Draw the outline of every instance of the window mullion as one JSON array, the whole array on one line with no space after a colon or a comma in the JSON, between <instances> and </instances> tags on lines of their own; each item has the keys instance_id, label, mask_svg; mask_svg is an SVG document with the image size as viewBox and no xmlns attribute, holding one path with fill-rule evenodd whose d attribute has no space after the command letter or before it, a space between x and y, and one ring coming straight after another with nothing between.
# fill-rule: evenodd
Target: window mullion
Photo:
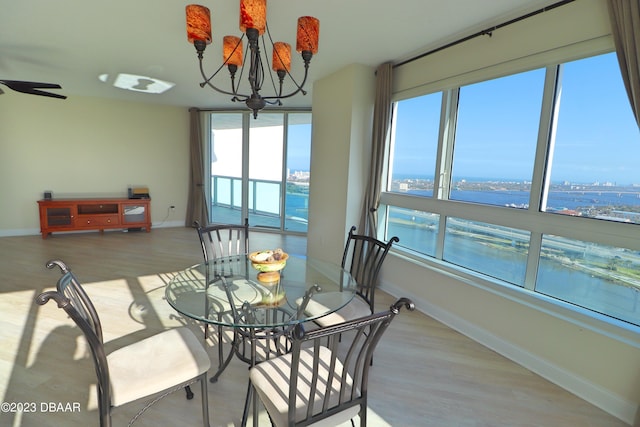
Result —
<instances>
[{"instance_id":1,"label":"window mullion","mask_svg":"<svg viewBox=\"0 0 640 427\"><path fill-rule=\"evenodd\" d=\"M438 199L448 199L450 190L453 150L456 124L459 89L457 88L443 92L437 155L436 169L434 187L434 197Z\"/></svg>"},{"instance_id":2,"label":"window mullion","mask_svg":"<svg viewBox=\"0 0 640 427\"><path fill-rule=\"evenodd\" d=\"M550 182L549 178L555 138L555 128L559 99L559 66L548 66L546 70L544 89L541 108L540 120L531 189L529 211L539 212L545 206ZM541 233L531 232L524 284L524 288L534 291L537 276L542 237Z\"/></svg>"},{"instance_id":3,"label":"window mullion","mask_svg":"<svg viewBox=\"0 0 640 427\"><path fill-rule=\"evenodd\" d=\"M539 260L542 238L542 233L531 233L530 236L527 260L524 282L524 288L534 291L537 278Z\"/></svg>"},{"instance_id":4,"label":"window mullion","mask_svg":"<svg viewBox=\"0 0 640 427\"><path fill-rule=\"evenodd\" d=\"M437 157L435 181L434 185L434 198L441 200L448 200L450 192L452 164L453 160L453 152L456 126L459 88L446 90L443 94ZM438 260L443 258L447 216L441 214L439 222L435 255Z\"/></svg>"},{"instance_id":5,"label":"window mullion","mask_svg":"<svg viewBox=\"0 0 640 427\"><path fill-rule=\"evenodd\" d=\"M545 209L547 201L548 192L550 184L550 176L554 149L558 107L560 100L560 66L550 66L546 68L546 73L541 111L537 145L530 196L530 200L529 209L537 212Z\"/></svg>"},{"instance_id":6,"label":"window mullion","mask_svg":"<svg viewBox=\"0 0 640 427\"><path fill-rule=\"evenodd\" d=\"M287 180L287 174L288 166L287 162L289 127L289 114L285 112L283 115L283 123L282 162L281 180L280 195L280 213L281 211L280 220L280 230L285 230L286 208Z\"/></svg>"}]
</instances>

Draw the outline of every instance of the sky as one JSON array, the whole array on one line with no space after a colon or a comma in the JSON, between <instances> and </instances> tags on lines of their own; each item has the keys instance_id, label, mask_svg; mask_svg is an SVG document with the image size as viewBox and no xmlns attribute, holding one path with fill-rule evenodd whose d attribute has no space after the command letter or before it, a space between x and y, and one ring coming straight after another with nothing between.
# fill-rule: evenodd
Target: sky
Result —
<instances>
[{"instance_id":1,"label":"sky","mask_svg":"<svg viewBox=\"0 0 640 427\"><path fill-rule=\"evenodd\" d=\"M311 134L311 124L296 124L294 125L290 125L288 131L288 142L287 165L291 171L310 171L310 156Z\"/></svg>"},{"instance_id":2,"label":"sky","mask_svg":"<svg viewBox=\"0 0 640 427\"><path fill-rule=\"evenodd\" d=\"M270 126L256 126L251 129L251 147L249 151L250 178L277 181L281 180L282 168L282 152L283 126L276 125ZM242 173L242 130L241 119L226 128L222 126L216 127L219 123L214 123L213 151L212 156L212 173L219 175L241 177ZM288 129L287 167L292 171L310 171L310 165L311 123L290 123ZM231 121L226 116L224 120ZM239 113L236 118L242 117Z\"/></svg>"},{"instance_id":3,"label":"sky","mask_svg":"<svg viewBox=\"0 0 640 427\"><path fill-rule=\"evenodd\" d=\"M640 137L622 81L615 54L612 53L565 64L562 72L560 106L551 176L552 182L570 181L578 183L611 182L621 185L640 184L640 175L637 165L640 161ZM453 177L498 178L518 180L531 180L542 99L545 70L539 69L516 75L463 87L460 94L456 144L454 154ZM437 129L441 98L439 94L432 94L421 98L401 101L396 131L396 150L394 154L394 173L422 175L433 173L436 154Z\"/></svg>"},{"instance_id":4,"label":"sky","mask_svg":"<svg viewBox=\"0 0 640 427\"><path fill-rule=\"evenodd\" d=\"M556 136L551 167L551 182L556 183L567 181L578 184L613 183L620 185L640 184L640 133L634 119L620 74L615 52L568 63L562 68L560 97ZM545 69L536 69L531 71L462 87L460 95L453 168L453 179L501 179L517 181L531 181L540 117ZM435 163L441 102L441 92L399 102L396 126L393 174L399 177L433 177ZM306 116L301 115L302 122L289 124L287 166L292 171L309 171L311 124L304 123Z\"/></svg>"}]
</instances>

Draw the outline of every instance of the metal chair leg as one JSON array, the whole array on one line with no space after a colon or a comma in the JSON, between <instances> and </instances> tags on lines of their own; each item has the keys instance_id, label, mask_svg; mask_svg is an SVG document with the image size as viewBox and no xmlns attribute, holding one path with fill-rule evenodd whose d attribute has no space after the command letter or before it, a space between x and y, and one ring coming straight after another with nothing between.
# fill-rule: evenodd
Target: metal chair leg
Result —
<instances>
[{"instance_id":1,"label":"metal chair leg","mask_svg":"<svg viewBox=\"0 0 640 427\"><path fill-rule=\"evenodd\" d=\"M253 389L250 381L249 381L246 395L245 402L241 424L241 427L246 427L248 418L248 415L251 398L253 393Z\"/></svg>"},{"instance_id":2,"label":"metal chair leg","mask_svg":"<svg viewBox=\"0 0 640 427\"><path fill-rule=\"evenodd\" d=\"M193 399L194 395L194 394L192 391L190 386L186 386L185 389L186 395L186 399L189 400Z\"/></svg>"},{"instance_id":3,"label":"metal chair leg","mask_svg":"<svg viewBox=\"0 0 640 427\"><path fill-rule=\"evenodd\" d=\"M202 409L203 427L210 427L209 421L208 400L208 390L206 374L205 372L200 380L201 386Z\"/></svg>"}]
</instances>

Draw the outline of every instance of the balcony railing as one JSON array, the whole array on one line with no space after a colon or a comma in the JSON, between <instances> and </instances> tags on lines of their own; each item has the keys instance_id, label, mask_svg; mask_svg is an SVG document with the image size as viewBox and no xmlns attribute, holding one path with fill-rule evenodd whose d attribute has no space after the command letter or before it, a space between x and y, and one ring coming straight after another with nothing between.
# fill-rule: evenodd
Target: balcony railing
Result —
<instances>
[{"instance_id":1,"label":"balcony railing","mask_svg":"<svg viewBox=\"0 0 640 427\"><path fill-rule=\"evenodd\" d=\"M281 229L298 232L307 232L308 213L307 208L308 195L304 192L285 191L284 221L281 220L281 203L282 181L256 180L249 179L249 192L248 205L249 221L252 226L257 226ZM221 223L242 223L242 179L238 177L211 175L211 206L210 213L212 222Z\"/></svg>"}]
</instances>

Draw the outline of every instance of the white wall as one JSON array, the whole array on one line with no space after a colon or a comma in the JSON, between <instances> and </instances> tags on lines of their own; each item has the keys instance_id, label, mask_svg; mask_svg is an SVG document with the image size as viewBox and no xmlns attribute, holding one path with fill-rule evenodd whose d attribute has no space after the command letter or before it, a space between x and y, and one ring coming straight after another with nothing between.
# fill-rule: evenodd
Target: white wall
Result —
<instances>
[{"instance_id":1,"label":"white wall","mask_svg":"<svg viewBox=\"0 0 640 427\"><path fill-rule=\"evenodd\" d=\"M72 96L65 100L61 100L6 91L0 100L0 202L3 208L0 217L0 236L35 234L39 233L39 221L37 201L43 197L43 190L53 190L54 198L66 195L80 197L107 196L126 197L129 184L148 186L152 198L151 211L153 226L184 225L187 199L189 158L189 117L187 109ZM170 205L176 206L174 213L167 210Z\"/></svg>"},{"instance_id":2,"label":"white wall","mask_svg":"<svg viewBox=\"0 0 640 427\"><path fill-rule=\"evenodd\" d=\"M637 334L630 332L631 339L623 339L602 329L584 327L569 316L558 315L558 310L547 310L532 297L529 304L475 284L472 279L453 275L435 267L428 268L404 257L392 254L385 261L381 276L382 287L393 295L413 298L419 309L552 381L630 424L636 420L640 398L640 351ZM579 57L587 52L605 51L612 48L606 5L602 0L580 0L494 32L492 37L485 36L395 69L394 90L398 98L414 96L457 84L464 78L468 82L482 79L499 69L505 73L515 72L545 61L551 62L571 55ZM354 82L353 70L346 69L318 82L314 87L313 114L312 184L310 197L309 254L335 260L341 252L346 232L353 219L349 197L364 191L364 181L350 180L348 169L355 161L347 161L348 146L360 144L359 136L351 133L361 125L351 117L351 108L335 101L352 102L354 106L373 101L372 97L349 91Z\"/></svg>"},{"instance_id":3,"label":"white wall","mask_svg":"<svg viewBox=\"0 0 640 427\"><path fill-rule=\"evenodd\" d=\"M340 262L347 233L351 226L359 224L369 164L373 106L375 83L375 69L362 65L354 64L336 72L314 84L311 166L311 178L309 201L309 221L307 251L307 255L335 262Z\"/></svg>"}]
</instances>

